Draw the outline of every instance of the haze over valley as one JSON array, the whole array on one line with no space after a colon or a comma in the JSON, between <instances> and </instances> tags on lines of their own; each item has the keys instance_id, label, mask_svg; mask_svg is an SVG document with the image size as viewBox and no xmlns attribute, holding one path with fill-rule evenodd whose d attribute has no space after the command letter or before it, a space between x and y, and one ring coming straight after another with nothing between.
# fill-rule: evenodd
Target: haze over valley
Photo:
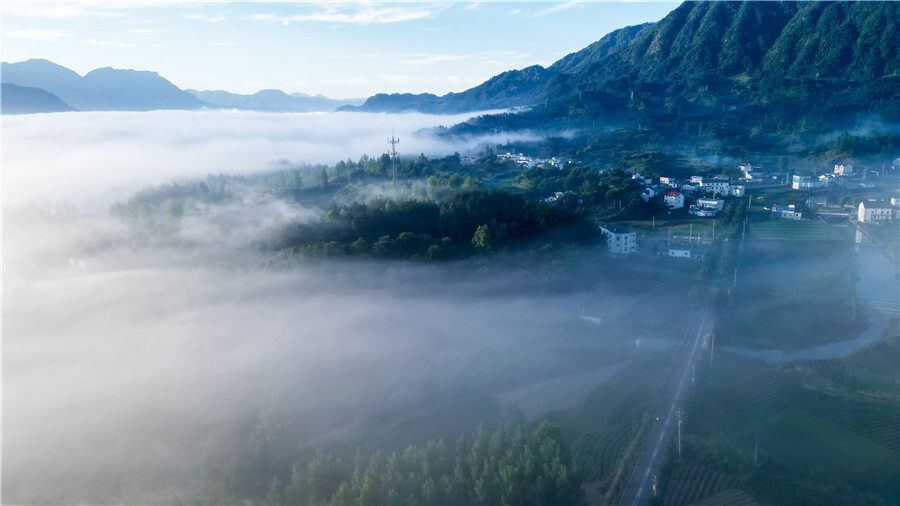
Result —
<instances>
[{"instance_id":1,"label":"haze over valley","mask_svg":"<svg viewBox=\"0 0 900 506\"><path fill-rule=\"evenodd\" d=\"M10 504L892 504L900 501L900 40L900 4L886 2L486 3L100 5L52 2L43 10L4 2L3 51L22 60L2 63L2 93L2 502ZM196 50L194 74L170 57ZM583 40L591 22L605 30Z\"/></svg>"}]
</instances>

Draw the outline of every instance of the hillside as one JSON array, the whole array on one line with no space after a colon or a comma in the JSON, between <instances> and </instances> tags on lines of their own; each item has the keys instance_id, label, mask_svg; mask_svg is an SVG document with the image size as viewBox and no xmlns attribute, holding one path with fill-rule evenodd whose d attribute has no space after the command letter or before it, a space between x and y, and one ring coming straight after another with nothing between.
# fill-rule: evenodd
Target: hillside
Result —
<instances>
[{"instance_id":1,"label":"hillside","mask_svg":"<svg viewBox=\"0 0 900 506\"><path fill-rule=\"evenodd\" d=\"M5 83L0 84L0 114L23 114L73 111L74 109L54 95L39 88L25 87Z\"/></svg>"},{"instance_id":2,"label":"hillside","mask_svg":"<svg viewBox=\"0 0 900 506\"><path fill-rule=\"evenodd\" d=\"M414 109L426 112L456 112L508 107L546 107L546 113L559 119L571 113L582 119L603 117L638 104L642 110L653 108L682 113L696 105L720 108L789 100L801 109L830 100L833 107L861 102L877 104L877 111L893 119L900 113L895 85L900 71L900 4L893 2L684 2L658 23L628 27L614 31L583 50L567 55L546 69L538 66L503 73L468 91L439 97L416 95L371 97L360 110L379 111Z\"/></svg>"}]
</instances>

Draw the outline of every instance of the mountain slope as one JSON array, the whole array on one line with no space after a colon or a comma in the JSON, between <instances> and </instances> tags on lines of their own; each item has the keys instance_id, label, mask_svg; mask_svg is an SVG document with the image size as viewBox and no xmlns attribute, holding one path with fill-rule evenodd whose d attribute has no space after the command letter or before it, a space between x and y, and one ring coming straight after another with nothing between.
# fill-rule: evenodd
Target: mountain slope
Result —
<instances>
[{"instance_id":1,"label":"mountain slope","mask_svg":"<svg viewBox=\"0 0 900 506\"><path fill-rule=\"evenodd\" d=\"M65 103L56 96L40 88L25 87L3 82L0 86L0 114L23 114L57 112L73 111L74 109Z\"/></svg>"},{"instance_id":2,"label":"mountain slope","mask_svg":"<svg viewBox=\"0 0 900 506\"><path fill-rule=\"evenodd\" d=\"M81 88L82 77L72 70L43 59L32 59L12 64L4 62L0 66L0 75L2 82L27 87L41 88L50 92L66 101Z\"/></svg>"},{"instance_id":3,"label":"mountain slope","mask_svg":"<svg viewBox=\"0 0 900 506\"><path fill-rule=\"evenodd\" d=\"M83 85L82 92L75 103L77 107L87 110L105 110L144 111L160 109L198 109L207 105L189 93L182 90L155 72L118 69L107 67L91 71L83 77Z\"/></svg>"},{"instance_id":4,"label":"mountain slope","mask_svg":"<svg viewBox=\"0 0 900 506\"><path fill-rule=\"evenodd\" d=\"M425 95L379 95L368 100L359 110L378 111L417 110L424 112L456 112L501 108L546 106L558 111L570 111L583 118L624 108L638 94L644 106L668 104L668 109L673 112L678 104L743 104L802 97L822 102L836 93L846 94L841 100L850 100L851 88L862 86L856 95L866 95L870 89L881 98L892 99L884 90L900 72L900 2L684 2L659 22L617 29L586 48L562 58L547 69L536 67L503 73L470 90L441 97Z\"/></svg>"}]
</instances>

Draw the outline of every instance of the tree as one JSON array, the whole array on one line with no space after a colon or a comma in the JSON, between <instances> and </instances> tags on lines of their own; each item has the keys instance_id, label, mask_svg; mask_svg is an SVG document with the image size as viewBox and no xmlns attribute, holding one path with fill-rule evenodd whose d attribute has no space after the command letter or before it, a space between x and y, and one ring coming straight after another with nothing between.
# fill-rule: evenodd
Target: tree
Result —
<instances>
[{"instance_id":1,"label":"tree","mask_svg":"<svg viewBox=\"0 0 900 506\"><path fill-rule=\"evenodd\" d=\"M489 250L493 245L493 239L491 231L487 223L482 225L478 226L472 238L471 242L478 250Z\"/></svg>"}]
</instances>

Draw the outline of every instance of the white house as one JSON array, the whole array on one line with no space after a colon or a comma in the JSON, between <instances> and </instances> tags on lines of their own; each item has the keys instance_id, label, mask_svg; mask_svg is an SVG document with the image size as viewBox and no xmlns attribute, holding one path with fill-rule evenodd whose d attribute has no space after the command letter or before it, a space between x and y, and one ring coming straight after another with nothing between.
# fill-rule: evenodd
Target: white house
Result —
<instances>
[{"instance_id":1,"label":"white house","mask_svg":"<svg viewBox=\"0 0 900 506\"><path fill-rule=\"evenodd\" d=\"M794 204L788 205L773 205L772 210L772 214L777 216L783 219L796 220L802 219L802 213L797 210Z\"/></svg>"},{"instance_id":2,"label":"white house","mask_svg":"<svg viewBox=\"0 0 900 506\"><path fill-rule=\"evenodd\" d=\"M701 217L714 217L718 212L714 209L700 207L699 205L689 205L689 213L696 216Z\"/></svg>"},{"instance_id":3,"label":"white house","mask_svg":"<svg viewBox=\"0 0 900 506\"><path fill-rule=\"evenodd\" d=\"M697 205L702 208L717 211L722 211L724 207L724 200L720 199L701 198L697 200Z\"/></svg>"},{"instance_id":4,"label":"white house","mask_svg":"<svg viewBox=\"0 0 900 506\"><path fill-rule=\"evenodd\" d=\"M670 191L665 194L664 199L665 204L671 209L679 209L684 207L684 196L682 193L675 191Z\"/></svg>"},{"instance_id":5,"label":"white house","mask_svg":"<svg viewBox=\"0 0 900 506\"><path fill-rule=\"evenodd\" d=\"M728 178L716 178L714 179L700 182L701 190L710 192L715 194L728 195L730 194L730 183Z\"/></svg>"},{"instance_id":6,"label":"white house","mask_svg":"<svg viewBox=\"0 0 900 506\"><path fill-rule=\"evenodd\" d=\"M854 169L853 165L847 164L834 164L834 174L840 176L849 176L854 174Z\"/></svg>"},{"instance_id":7,"label":"white house","mask_svg":"<svg viewBox=\"0 0 900 506\"><path fill-rule=\"evenodd\" d=\"M700 247L693 247L689 244L671 242L668 247L668 257L672 258L687 259L702 260L705 256L708 248Z\"/></svg>"},{"instance_id":8,"label":"white house","mask_svg":"<svg viewBox=\"0 0 900 506\"><path fill-rule=\"evenodd\" d=\"M703 180L703 176L691 176L689 181L691 182L689 183L694 183L700 185L702 185Z\"/></svg>"},{"instance_id":9,"label":"white house","mask_svg":"<svg viewBox=\"0 0 900 506\"><path fill-rule=\"evenodd\" d=\"M649 202L649 200L657 195L657 194L656 190L652 187L650 186L646 186L641 194L641 198L645 201L643 202Z\"/></svg>"},{"instance_id":10,"label":"white house","mask_svg":"<svg viewBox=\"0 0 900 506\"><path fill-rule=\"evenodd\" d=\"M598 223L598 226L602 233L606 236L608 249L611 253L618 254L629 254L637 252L636 235L635 231L622 227L610 224Z\"/></svg>"},{"instance_id":11,"label":"white house","mask_svg":"<svg viewBox=\"0 0 900 506\"><path fill-rule=\"evenodd\" d=\"M730 193L732 196L739 197L743 197L745 194L745 186L743 185L731 185L730 189Z\"/></svg>"},{"instance_id":12,"label":"white house","mask_svg":"<svg viewBox=\"0 0 900 506\"><path fill-rule=\"evenodd\" d=\"M893 219L894 209L889 202L870 200L861 202L858 209L858 221L865 223L869 223L887 221Z\"/></svg>"},{"instance_id":13,"label":"white house","mask_svg":"<svg viewBox=\"0 0 900 506\"><path fill-rule=\"evenodd\" d=\"M671 177L661 176L659 179L661 184L666 186L670 188L679 188L679 180L675 178Z\"/></svg>"},{"instance_id":14,"label":"white house","mask_svg":"<svg viewBox=\"0 0 900 506\"><path fill-rule=\"evenodd\" d=\"M798 190L808 190L822 187L827 185L827 181L820 180L814 177L806 175L793 175L791 188Z\"/></svg>"}]
</instances>

